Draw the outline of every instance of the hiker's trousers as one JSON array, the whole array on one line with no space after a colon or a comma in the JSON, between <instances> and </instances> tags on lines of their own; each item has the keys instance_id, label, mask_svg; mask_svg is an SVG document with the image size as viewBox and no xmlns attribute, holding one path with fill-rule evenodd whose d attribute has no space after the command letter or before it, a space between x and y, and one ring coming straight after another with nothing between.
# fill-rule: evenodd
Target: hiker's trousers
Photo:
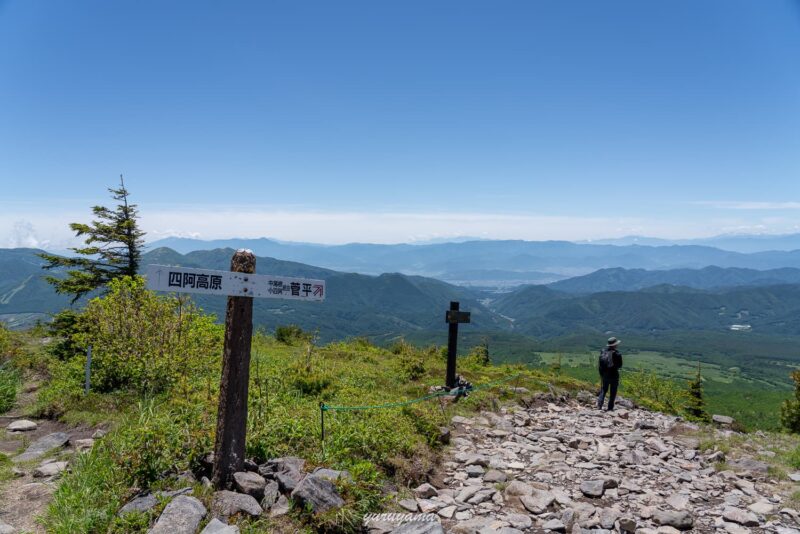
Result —
<instances>
[{"instance_id":1,"label":"hiker's trousers","mask_svg":"<svg viewBox=\"0 0 800 534\"><path fill-rule=\"evenodd\" d=\"M602 409L606 394L609 393L608 410L613 410L620 379L618 373L614 373L612 374L607 374L601 375L601 379L602 383L600 391L598 395L598 409Z\"/></svg>"}]
</instances>

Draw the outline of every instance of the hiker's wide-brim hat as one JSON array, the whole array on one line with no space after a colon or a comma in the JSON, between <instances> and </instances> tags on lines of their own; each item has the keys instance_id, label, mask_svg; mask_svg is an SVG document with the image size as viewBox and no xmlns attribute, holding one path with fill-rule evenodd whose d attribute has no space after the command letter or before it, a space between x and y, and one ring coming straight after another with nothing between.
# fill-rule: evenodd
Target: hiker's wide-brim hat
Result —
<instances>
[{"instance_id":1,"label":"hiker's wide-brim hat","mask_svg":"<svg viewBox=\"0 0 800 534\"><path fill-rule=\"evenodd\" d=\"M608 347L614 347L618 346L621 342L621 340L620 340L615 337L612 337L608 339L607 344Z\"/></svg>"}]
</instances>

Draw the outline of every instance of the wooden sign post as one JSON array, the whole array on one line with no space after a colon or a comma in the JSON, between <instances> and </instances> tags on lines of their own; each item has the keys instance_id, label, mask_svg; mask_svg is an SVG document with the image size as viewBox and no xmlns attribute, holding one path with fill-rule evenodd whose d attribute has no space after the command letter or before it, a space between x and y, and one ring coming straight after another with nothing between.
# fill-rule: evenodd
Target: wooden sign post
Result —
<instances>
[{"instance_id":1,"label":"wooden sign post","mask_svg":"<svg viewBox=\"0 0 800 534\"><path fill-rule=\"evenodd\" d=\"M252 319L253 298L248 296L229 296L227 304L221 381L220 386L213 468L213 483L215 487L229 489L234 473L243 469L248 405L249 370L251 357ZM252 252L239 250L235 253L231 261L231 272L255 274L256 258Z\"/></svg>"},{"instance_id":2,"label":"wooden sign post","mask_svg":"<svg viewBox=\"0 0 800 534\"><path fill-rule=\"evenodd\" d=\"M253 325L252 320L253 297L276 298L319 302L325 299L326 288L325 281L255 274L256 258L252 251L240 250L232 256L230 272L156 265L149 265L147 271L147 289L162 291L194 293L228 296L225 326L223 359L213 464L213 485L219 489L230 489L233 482L233 474L243 469L245 455L249 376Z\"/></svg>"},{"instance_id":3,"label":"wooden sign post","mask_svg":"<svg viewBox=\"0 0 800 534\"><path fill-rule=\"evenodd\" d=\"M449 325L448 340L448 355L445 386L449 389L456 387L456 368L457 350L458 328L459 323L470 323L470 313L459 311L460 306L459 302L450 302L450 308L446 313L446 321Z\"/></svg>"}]
</instances>

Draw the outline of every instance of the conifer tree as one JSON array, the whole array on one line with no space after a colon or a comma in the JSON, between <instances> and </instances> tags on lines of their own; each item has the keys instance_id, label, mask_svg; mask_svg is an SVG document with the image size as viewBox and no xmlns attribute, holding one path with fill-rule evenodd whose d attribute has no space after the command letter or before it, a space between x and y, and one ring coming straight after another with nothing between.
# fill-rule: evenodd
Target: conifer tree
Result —
<instances>
[{"instance_id":1,"label":"conifer tree","mask_svg":"<svg viewBox=\"0 0 800 534\"><path fill-rule=\"evenodd\" d=\"M112 198L119 203L113 210L103 206L94 206L92 210L96 219L89 224L71 223L70 228L75 232L77 237L86 236L84 247L71 248L79 257L66 257L44 253L39 255L48 262L43 268L48 269L64 267L69 269L65 278L47 276L46 280L53 285L58 293L73 295L73 303L86 294L102 287L112 280L124 276L135 276L138 270L145 233L138 228L137 221L138 213L137 206L128 202L129 193L125 187L121 174L119 188L109 188Z\"/></svg>"},{"instance_id":2,"label":"conifer tree","mask_svg":"<svg viewBox=\"0 0 800 534\"><path fill-rule=\"evenodd\" d=\"M794 397L785 400L781 407L781 423L788 431L795 433L800 433L800 371L796 370L791 373L791 377L795 384Z\"/></svg>"},{"instance_id":3,"label":"conifer tree","mask_svg":"<svg viewBox=\"0 0 800 534\"><path fill-rule=\"evenodd\" d=\"M696 377L688 383L688 400L685 409L688 416L695 420L706 422L710 421L710 416L706 410L705 405L703 386L703 381L701 371L701 365L698 361L698 365Z\"/></svg>"}]
</instances>

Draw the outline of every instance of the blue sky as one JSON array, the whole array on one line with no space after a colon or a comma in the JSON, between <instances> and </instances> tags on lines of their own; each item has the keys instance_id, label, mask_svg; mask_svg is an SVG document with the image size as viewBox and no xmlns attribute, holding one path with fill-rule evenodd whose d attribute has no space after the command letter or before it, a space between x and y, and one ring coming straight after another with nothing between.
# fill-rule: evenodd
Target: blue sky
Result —
<instances>
[{"instance_id":1,"label":"blue sky","mask_svg":"<svg viewBox=\"0 0 800 534\"><path fill-rule=\"evenodd\" d=\"M122 172L142 211L142 224L153 238L173 234L205 237L262 236L321 242L398 242L461 235L534 239L584 239L636 234L689 238L725 232L792 232L800 228L800 2L784 0L690 0L665 2L619 1L264 2L50 1L0 0L0 244L63 244L69 240L68 221L88 219L90 204L107 202L105 191Z\"/></svg>"}]
</instances>

